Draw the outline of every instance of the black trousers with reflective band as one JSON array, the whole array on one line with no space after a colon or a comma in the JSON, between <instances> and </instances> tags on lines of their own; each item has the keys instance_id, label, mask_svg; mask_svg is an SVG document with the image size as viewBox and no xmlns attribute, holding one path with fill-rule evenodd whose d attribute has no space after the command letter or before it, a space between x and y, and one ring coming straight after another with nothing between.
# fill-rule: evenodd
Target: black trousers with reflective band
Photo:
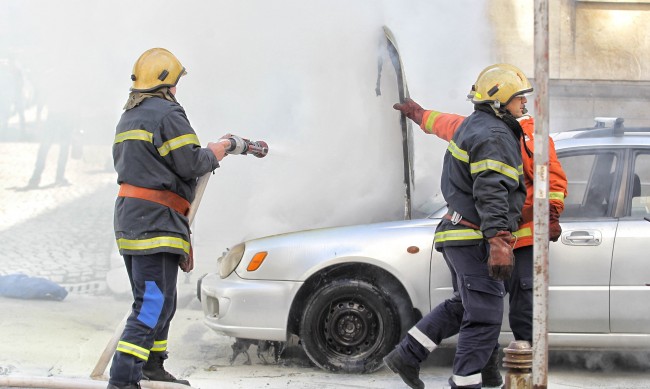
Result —
<instances>
[{"instance_id":1,"label":"black trousers with reflective band","mask_svg":"<svg viewBox=\"0 0 650 389\"><path fill-rule=\"evenodd\" d=\"M123 386L139 382L142 377L142 367L148 358L151 349L156 341L167 341L170 323L176 311L178 266L180 259L180 255L169 253L158 253L150 255L139 256L125 255L124 259L132 290L134 300L131 313L127 320L126 324L112 362L109 382L114 385Z\"/></svg>"},{"instance_id":2,"label":"black trousers with reflective band","mask_svg":"<svg viewBox=\"0 0 650 389\"><path fill-rule=\"evenodd\" d=\"M410 331L400 344L401 354L410 364L419 364L444 339L459 333L459 337L453 370L454 376L469 377L478 374L477 382L455 387L480 388L480 371L484 366L498 343L503 313L503 299L505 295L505 288L503 282L492 279L489 275L487 265L488 245L475 245L470 246L444 247L442 252L451 273L454 296L436 307L416 324L417 331Z\"/></svg>"}]
</instances>

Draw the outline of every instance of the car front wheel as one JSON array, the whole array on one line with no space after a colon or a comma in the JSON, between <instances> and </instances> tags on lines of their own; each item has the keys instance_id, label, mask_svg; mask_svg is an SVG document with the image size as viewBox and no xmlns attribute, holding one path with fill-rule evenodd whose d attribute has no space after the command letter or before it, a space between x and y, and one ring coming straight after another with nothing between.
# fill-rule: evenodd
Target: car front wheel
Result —
<instances>
[{"instance_id":1,"label":"car front wheel","mask_svg":"<svg viewBox=\"0 0 650 389\"><path fill-rule=\"evenodd\" d=\"M299 335L305 352L315 364L324 369L336 372L357 373L369 373L381 367L383 357L390 352L399 340L400 332L400 319L394 304L378 287L365 281L345 279L331 282L318 289L308 300L302 317Z\"/></svg>"}]
</instances>

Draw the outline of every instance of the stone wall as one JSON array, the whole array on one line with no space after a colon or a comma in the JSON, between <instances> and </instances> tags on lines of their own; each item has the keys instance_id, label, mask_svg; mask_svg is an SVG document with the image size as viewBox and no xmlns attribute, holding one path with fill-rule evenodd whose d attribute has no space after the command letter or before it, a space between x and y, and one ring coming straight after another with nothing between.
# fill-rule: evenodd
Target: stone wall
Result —
<instances>
[{"instance_id":1,"label":"stone wall","mask_svg":"<svg viewBox=\"0 0 650 389\"><path fill-rule=\"evenodd\" d=\"M650 1L549 0L549 67L550 127L552 131L592 125L594 116L623 116L626 120L626 126L650 124L650 115L645 107L650 100L650 36L647 32L647 27L650 23ZM534 74L534 1L496 0L490 2L489 17L495 32L494 48L496 61L516 64L532 78Z\"/></svg>"}]
</instances>

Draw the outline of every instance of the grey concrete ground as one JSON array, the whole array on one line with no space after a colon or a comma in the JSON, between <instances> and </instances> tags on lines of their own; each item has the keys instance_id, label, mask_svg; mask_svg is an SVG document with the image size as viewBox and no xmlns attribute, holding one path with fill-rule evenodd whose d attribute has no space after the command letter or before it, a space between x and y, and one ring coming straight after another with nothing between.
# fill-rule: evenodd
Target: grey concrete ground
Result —
<instances>
[{"instance_id":1,"label":"grey concrete ground","mask_svg":"<svg viewBox=\"0 0 650 389\"><path fill-rule=\"evenodd\" d=\"M3 315L0 321L3 334L0 344L0 388L4 379L15 377L51 377L87 380L99 357L129 305L129 301L111 296L92 296L80 294L72 294L61 303L0 299ZM215 333L203 326L199 302L192 298L189 289L181 284L183 296L170 339L170 358L166 364L167 368L178 376L188 379L194 387L203 389L290 388L406 388L398 378L386 369L367 375L332 374L312 366L298 347L291 346L278 364L266 364L257 356L255 346L249 350L252 365L245 365L243 355L230 364L232 339ZM644 368L616 366L598 367L601 356L596 354L564 355L557 354L550 368L549 388L561 389L578 388L650 388L650 378ZM428 388L447 388L447 379L451 370L448 352L443 352L423 364L421 376Z\"/></svg>"},{"instance_id":2,"label":"grey concrete ground","mask_svg":"<svg viewBox=\"0 0 650 389\"><path fill-rule=\"evenodd\" d=\"M112 207L116 189L114 173L105 166L111 150L103 147L86 146L82 159L69 159L66 176L71 185L53 186L56 154L54 149L39 188L27 188L38 145L26 143L0 143L0 243L0 275L21 272L55 281L71 292L62 302L0 298L0 387L19 377L87 379L131 304L123 284L128 283L116 258L112 230ZM201 308L196 296L196 281L201 274L212 269L214 261L208 260L198 264L193 274L179 276L179 306L170 336L170 357L165 366L178 376L188 379L196 388L406 388L400 379L386 369L367 375L332 374L312 366L297 345L288 348L279 363L266 364L257 356L255 346L250 349L251 365L245 365L243 355L230 364L233 339L214 333L203 324ZM650 388L649 360L647 355L589 352L551 353L548 388ZM450 352L439 352L422 366L421 376L428 388L446 388L451 369ZM208 242L194 241L199 252Z\"/></svg>"}]
</instances>

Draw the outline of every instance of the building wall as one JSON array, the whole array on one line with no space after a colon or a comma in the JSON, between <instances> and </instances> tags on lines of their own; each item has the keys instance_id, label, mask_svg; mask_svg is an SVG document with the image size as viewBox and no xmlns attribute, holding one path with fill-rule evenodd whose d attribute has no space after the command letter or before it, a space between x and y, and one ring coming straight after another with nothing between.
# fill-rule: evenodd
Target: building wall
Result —
<instances>
[{"instance_id":1,"label":"building wall","mask_svg":"<svg viewBox=\"0 0 650 389\"><path fill-rule=\"evenodd\" d=\"M650 116L644 108L650 95L650 36L647 32L647 27L650 23L650 1L549 0L549 116L551 131L592 125L594 116L618 116L626 118L625 124L630 126L650 123ZM490 1L489 16L495 31L495 48L497 61L517 64L531 79L534 74L534 1L508 0Z\"/></svg>"}]
</instances>

